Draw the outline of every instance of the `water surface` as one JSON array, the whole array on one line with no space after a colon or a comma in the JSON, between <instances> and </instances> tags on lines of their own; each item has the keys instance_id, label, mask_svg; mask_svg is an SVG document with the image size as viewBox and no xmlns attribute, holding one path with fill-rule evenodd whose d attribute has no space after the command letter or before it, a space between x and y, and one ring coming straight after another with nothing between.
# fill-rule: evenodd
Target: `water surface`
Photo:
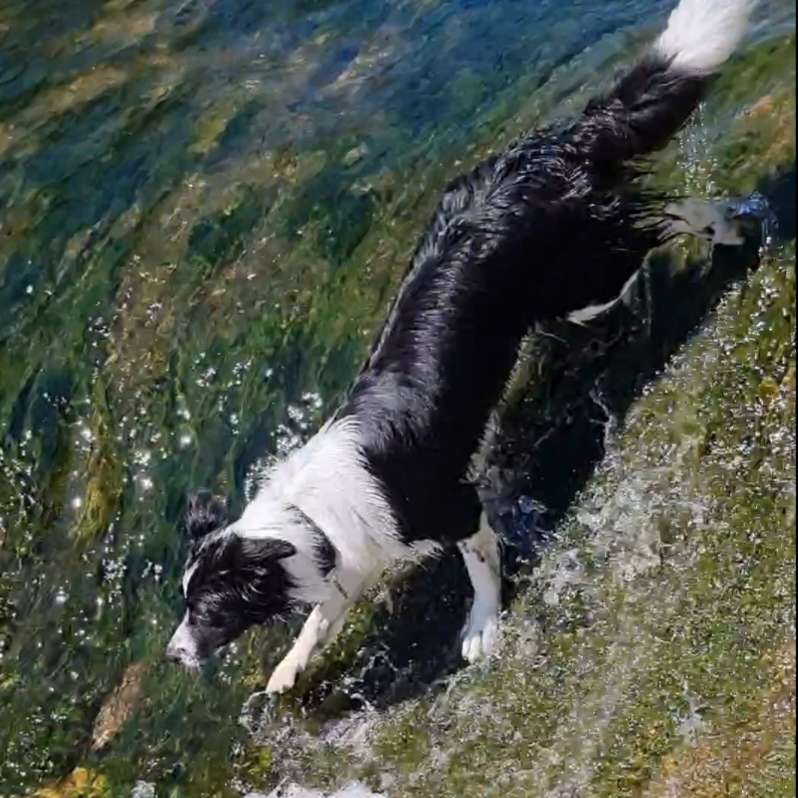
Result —
<instances>
[{"instance_id":1,"label":"water surface","mask_svg":"<svg viewBox=\"0 0 798 798\"><path fill-rule=\"evenodd\" d=\"M156 785L159 795L226 795L275 785L284 773L332 784L345 773L327 719L364 729L359 711L381 712L440 690L429 686L459 667L452 649L462 613L462 574L452 564L442 596L430 596L420 574L413 608L418 638L447 638L415 655L400 630L381 637L388 610L359 607L349 641L329 670L340 690L307 686L309 698L288 700L275 721L247 721L260 699L245 705L283 649L286 633L257 631L232 648L215 671L198 680L162 663L161 652L179 612L178 579L184 549L178 523L186 492L202 485L224 493L240 508L265 461L301 443L338 402L378 326L430 210L445 182L523 130L576 110L656 33L671 3L658 1L380 0L187 0L77 0L69 2L6 0L0 8L0 337L0 795L20 795L60 779L59 794L127 794L137 780ZM700 118L664 156L658 179L667 186L704 195L764 190L782 216L779 247L791 240L789 194L794 195L794 8L781 0L762 3L743 58L734 63ZM526 464L535 481L505 532L523 560L556 523L605 450L602 442L573 485L555 471L549 453ZM370 747L375 762L353 775L392 778L432 767L420 754L432 737L423 728L401 753ZM789 323L770 347L775 374L790 357ZM467 794L468 777L461 774L430 794ZM777 249L775 274L789 275L790 256ZM581 720L583 730L610 708L606 701ZM540 497L558 510L541 521ZM583 781L570 794L601 794ZM503 752L538 743L515 739ZM395 789L407 795L420 776Z\"/></svg>"}]
</instances>

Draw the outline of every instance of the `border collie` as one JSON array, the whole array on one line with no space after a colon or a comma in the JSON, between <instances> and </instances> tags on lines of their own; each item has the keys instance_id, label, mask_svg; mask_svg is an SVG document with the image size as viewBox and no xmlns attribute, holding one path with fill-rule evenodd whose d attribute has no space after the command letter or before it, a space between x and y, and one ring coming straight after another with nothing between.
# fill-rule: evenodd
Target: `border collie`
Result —
<instances>
[{"instance_id":1,"label":"border collie","mask_svg":"<svg viewBox=\"0 0 798 798\"><path fill-rule=\"evenodd\" d=\"M312 439L273 469L239 519L229 524L221 501L203 493L190 500L186 523L193 542L182 582L186 611L167 648L168 658L194 668L249 627L279 618L296 603L315 605L291 649L272 674L266 689L276 694L292 687L314 651L334 638L353 602L394 562L421 557L458 545L475 594L462 636L462 656L471 663L488 653L496 640L501 588L500 555L496 536L487 523L469 469L515 364L520 342L535 323L608 307L639 269L646 254L680 229L661 197L644 191L638 184L641 158L665 145L700 102L715 70L726 60L745 32L752 0L682 0L648 54L622 76L607 95L593 100L570 126L534 132L449 185L416 252L381 333L342 406Z\"/></svg>"}]
</instances>

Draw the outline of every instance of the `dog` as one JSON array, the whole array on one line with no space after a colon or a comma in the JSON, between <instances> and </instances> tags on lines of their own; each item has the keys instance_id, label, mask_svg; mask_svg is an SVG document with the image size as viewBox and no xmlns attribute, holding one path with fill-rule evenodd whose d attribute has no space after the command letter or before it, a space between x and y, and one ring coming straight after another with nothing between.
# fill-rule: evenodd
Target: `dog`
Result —
<instances>
[{"instance_id":1,"label":"dog","mask_svg":"<svg viewBox=\"0 0 798 798\"><path fill-rule=\"evenodd\" d=\"M649 52L569 125L533 132L449 185L417 249L382 330L341 407L308 442L272 469L239 519L229 523L222 500L201 492L190 500L185 522L192 542L182 582L186 611L166 650L168 658L193 669L249 627L274 621L298 604L314 606L290 651L271 674L266 691L278 694L292 687L314 652L336 636L352 603L391 565L458 547L475 593L462 635L462 657L472 663L490 653L497 639L501 597L500 545L484 514L469 468L512 371L522 339L539 322L571 316L583 320L614 303L650 251L690 225L663 198L640 188L641 159L664 146L682 126L704 96L714 74L745 34L751 0L681 0Z\"/></svg>"}]
</instances>

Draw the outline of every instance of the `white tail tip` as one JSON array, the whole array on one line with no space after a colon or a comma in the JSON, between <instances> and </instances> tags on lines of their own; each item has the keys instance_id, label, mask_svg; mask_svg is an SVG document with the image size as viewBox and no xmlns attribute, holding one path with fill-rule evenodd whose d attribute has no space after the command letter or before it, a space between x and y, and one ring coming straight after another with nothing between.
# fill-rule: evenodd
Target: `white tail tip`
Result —
<instances>
[{"instance_id":1,"label":"white tail tip","mask_svg":"<svg viewBox=\"0 0 798 798\"><path fill-rule=\"evenodd\" d=\"M746 32L750 13L756 0L682 0L669 17L667 29L660 36L655 46L656 51L665 58L672 59L673 66L694 73L709 73L716 69L728 59Z\"/></svg>"}]
</instances>

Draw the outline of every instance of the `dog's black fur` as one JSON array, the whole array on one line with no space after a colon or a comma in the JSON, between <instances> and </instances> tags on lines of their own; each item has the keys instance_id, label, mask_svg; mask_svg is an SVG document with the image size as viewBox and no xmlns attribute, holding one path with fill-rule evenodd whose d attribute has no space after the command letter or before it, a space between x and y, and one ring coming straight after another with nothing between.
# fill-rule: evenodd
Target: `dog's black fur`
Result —
<instances>
[{"instance_id":1,"label":"dog's black fur","mask_svg":"<svg viewBox=\"0 0 798 798\"><path fill-rule=\"evenodd\" d=\"M635 184L640 171L635 159L662 146L685 121L707 87L708 78L674 71L665 60L650 56L625 75L605 98L592 101L571 128L534 133L450 184L415 255L405 283L381 335L340 413L359 419L368 466L386 490L406 541L434 538L447 544L473 535L481 508L474 488L466 482L467 468L513 367L521 339L534 324L616 298L627 280L638 270L647 252L664 241L666 230L652 220L661 217L665 198L645 193Z\"/></svg>"}]
</instances>

